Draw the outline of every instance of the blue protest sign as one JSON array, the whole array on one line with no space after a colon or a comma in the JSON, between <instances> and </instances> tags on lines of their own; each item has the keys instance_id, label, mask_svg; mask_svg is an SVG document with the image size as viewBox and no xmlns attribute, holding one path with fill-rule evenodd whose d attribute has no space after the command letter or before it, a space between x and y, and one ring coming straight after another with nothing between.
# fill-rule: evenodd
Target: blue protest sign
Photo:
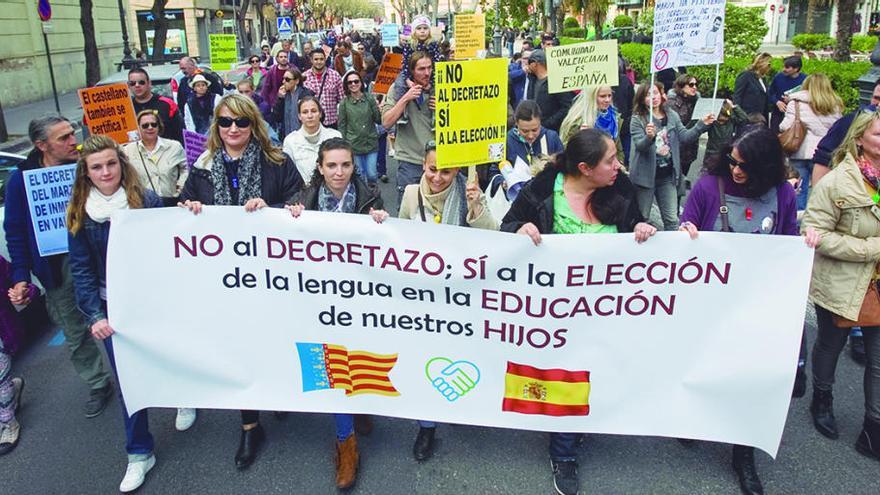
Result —
<instances>
[{"instance_id":1,"label":"blue protest sign","mask_svg":"<svg viewBox=\"0 0 880 495\"><path fill-rule=\"evenodd\" d=\"M64 253L68 251L68 240L66 224L66 210L72 192L76 168L76 163L67 165L47 167L23 172L23 178L33 227L40 257Z\"/></svg>"},{"instance_id":2,"label":"blue protest sign","mask_svg":"<svg viewBox=\"0 0 880 495\"><path fill-rule=\"evenodd\" d=\"M383 23L381 26L381 32L382 46L391 47L397 47L399 44L399 34L398 25L394 23Z\"/></svg>"},{"instance_id":3,"label":"blue protest sign","mask_svg":"<svg viewBox=\"0 0 880 495\"><path fill-rule=\"evenodd\" d=\"M277 17L277 29L279 36L290 36L292 33L292 22L290 17Z\"/></svg>"}]
</instances>

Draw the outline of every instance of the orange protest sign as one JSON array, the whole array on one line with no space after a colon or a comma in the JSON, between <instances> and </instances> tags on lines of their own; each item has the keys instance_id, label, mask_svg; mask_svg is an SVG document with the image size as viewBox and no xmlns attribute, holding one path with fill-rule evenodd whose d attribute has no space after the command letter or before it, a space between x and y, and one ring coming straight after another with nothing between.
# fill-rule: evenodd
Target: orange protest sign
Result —
<instances>
[{"instance_id":1,"label":"orange protest sign","mask_svg":"<svg viewBox=\"0 0 880 495\"><path fill-rule=\"evenodd\" d=\"M136 117L127 86L124 82L117 84L80 89L79 94L85 118L85 123L91 135L104 134L120 144L124 144L138 139Z\"/></svg>"},{"instance_id":2,"label":"orange protest sign","mask_svg":"<svg viewBox=\"0 0 880 495\"><path fill-rule=\"evenodd\" d=\"M402 70L403 54L389 53L384 56L383 61L377 73L373 90L373 94L386 94Z\"/></svg>"}]
</instances>

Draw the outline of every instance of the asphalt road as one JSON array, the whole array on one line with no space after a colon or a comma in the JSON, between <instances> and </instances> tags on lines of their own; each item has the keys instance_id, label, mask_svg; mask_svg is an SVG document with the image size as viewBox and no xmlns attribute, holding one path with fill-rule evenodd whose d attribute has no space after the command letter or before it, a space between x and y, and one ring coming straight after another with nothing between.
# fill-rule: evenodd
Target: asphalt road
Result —
<instances>
[{"instance_id":1,"label":"asphalt road","mask_svg":"<svg viewBox=\"0 0 880 495\"><path fill-rule=\"evenodd\" d=\"M23 429L18 449L0 459L2 494L114 494L125 470L124 434L119 406L116 399L100 417L86 420L80 411L87 395L87 387L75 376L65 347L57 345L57 330L47 330L35 344L15 359L15 374L27 379L20 419ZM335 493L333 447L335 436L330 415L291 413L283 422L266 412L262 417L269 439L257 461L248 471L236 472L233 460L239 437L238 411L202 410L194 427L185 433L173 430L174 410L149 410L158 461L139 494L192 494ZM418 427L413 421L378 417L373 435L359 438L361 462L357 484L351 494L553 494L546 433L442 424L438 430L439 444L434 458L421 464L412 459L410 450ZM878 463L860 455L852 448L863 418L862 369L847 356L841 356L835 393L841 440L829 441L813 430L808 411L809 397L793 400L777 461L759 452L758 467L768 494L878 494ZM580 452L580 480L583 494L739 494L728 445L700 441L687 448L673 439L590 434ZM396 211L396 194L391 184L381 186L389 211ZM809 309L806 318L810 343L815 339L815 317Z\"/></svg>"}]
</instances>

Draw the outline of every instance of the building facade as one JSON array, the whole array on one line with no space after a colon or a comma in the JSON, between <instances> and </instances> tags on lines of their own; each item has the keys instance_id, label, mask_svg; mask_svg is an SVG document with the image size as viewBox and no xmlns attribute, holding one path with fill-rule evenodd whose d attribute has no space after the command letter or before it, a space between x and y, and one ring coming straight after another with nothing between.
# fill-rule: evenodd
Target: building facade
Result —
<instances>
[{"instance_id":1,"label":"building facade","mask_svg":"<svg viewBox=\"0 0 880 495\"><path fill-rule=\"evenodd\" d=\"M52 97L52 88L43 35L43 25L37 13L36 0L10 0L0 2L0 100L6 108ZM80 18L80 3L75 0L52 0L52 17L48 23L46 36L58 91L62 93L84 87L86 82L85 69L84 41ZM114 64L122 60L122 44L120 14L116 0L93 0L93 16L102 77L117 70Z\"/></svg>"}]
</instances>

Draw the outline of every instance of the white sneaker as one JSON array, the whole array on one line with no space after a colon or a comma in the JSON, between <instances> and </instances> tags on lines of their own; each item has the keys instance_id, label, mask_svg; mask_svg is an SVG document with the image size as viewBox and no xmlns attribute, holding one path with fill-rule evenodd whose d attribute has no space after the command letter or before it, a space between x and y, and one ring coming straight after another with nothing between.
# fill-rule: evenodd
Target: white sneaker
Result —
<instances>
[{"instance_id":1,"label":"white sneaker","mask_svg":"<svg viewBox=\"0 0 880 495\"><path fill-rule=\"evenodd\" d=\"M120 492L127 493L135 490L143 484L146 475L152 468L155 464L156 459L154 454L142 461L130 462L129 461L125 475L119 487Z\"/></svg>"},{"instance_id":2,"label":"white sneaker","mask_svg":"<svg viewBox=\"0 0 880 495\"><path fill-rule=\"evenodd\" d=\"M197 417L197 410L193 408L178 408L175 423L176 430L181 431L186 431L193 425Z\"/></svg>"}]
</instances>

